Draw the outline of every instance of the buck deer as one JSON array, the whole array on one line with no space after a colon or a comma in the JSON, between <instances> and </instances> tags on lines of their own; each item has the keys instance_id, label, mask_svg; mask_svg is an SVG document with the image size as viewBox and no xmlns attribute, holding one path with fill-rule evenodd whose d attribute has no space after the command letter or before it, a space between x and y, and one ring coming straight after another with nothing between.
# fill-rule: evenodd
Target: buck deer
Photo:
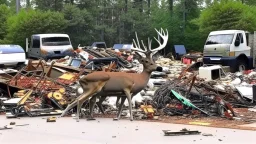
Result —
<instances>
[{"instance_id":1,"label":"buck deer","mask_svg":"<svg viewBox=\"0 0 256 144\"><path fill-rule=\"evenodd\" d=\"M162 71L162 67L158 67L154 62L152 58L153 55L166 46L168 39L168 31L165 33L163 29L159 30L155 29L160 37L164 40L162 44L154 37L157 42L159 43L159 47L152 50L151 45L152 40L148 39L148 49L141 40L144 50L140 49L140 45L136 32L137 45L134 39L133 42L135 47L131 49L139 56L139 60L143 65L144 69L142 73L136 73L114 72L108 72L100 71L92 73L82 77L79 81L84 93L74 100L75 101L68 105L66 109L63 112L60 117L64 116L68 111L77 105L77 121L79 121L79 116L81 107L84 102L90 98L89 103L90 114L90 118L93 118L93 109L96 103L96 98L101 95L101 100L108 96L117 96L121 98L121 102L118 111L117 116L114 120L119 120L120 118L122 109L126 98L128 99L130 118L131 122L133 120L131 100L133 96L140 92L144 87L146 87L152 71ZM139 53L144 53L146 57L142 57Z\"/></svg>"}]
</instances>

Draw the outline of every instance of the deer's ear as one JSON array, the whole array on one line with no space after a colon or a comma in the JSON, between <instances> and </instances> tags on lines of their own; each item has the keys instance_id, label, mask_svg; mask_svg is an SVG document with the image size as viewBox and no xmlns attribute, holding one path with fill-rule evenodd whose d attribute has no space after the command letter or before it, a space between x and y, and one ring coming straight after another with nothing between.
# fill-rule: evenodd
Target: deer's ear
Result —
<instances>
[{"instance_id":1,"label":"deer's ear","mask_svg":"<svg viewBox=\"0 0 256 144\"><path fill-rule=\"evenodd\" d=\"M138 59L142 59L142 56L137 52L135 52L135 57Z\"/></svg>"}]
</instances>

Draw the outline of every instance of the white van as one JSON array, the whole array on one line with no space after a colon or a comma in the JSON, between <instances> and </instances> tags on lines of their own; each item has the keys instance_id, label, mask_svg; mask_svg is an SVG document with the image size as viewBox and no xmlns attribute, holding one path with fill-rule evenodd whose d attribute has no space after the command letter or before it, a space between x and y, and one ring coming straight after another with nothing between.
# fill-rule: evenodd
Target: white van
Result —
<instances>
[{"instance_id":1,"label":"white van","mask_svg":"<svg viewBox=\"0 0 256 144\"><path fill-rule=\"evenodd\" d=\"M24 50L21 46L17 45L0 45L0 67L22 65L25 63L26 59L25 51Z\"/></svg>"},{"instance_id":2,"label":"white van","mask_svg":"<svg viewBox=\"0 0 256 144\"><path fill-rule=\"evenodd\" d=\"M28 57L31 58L35 58L37 59L42 58L47 60L48 59L59 58L73 55L73 49L69 36L66 34L35 34L31 36L31 41L30 45L27 49Z\"/></svg>"}]
</instances>

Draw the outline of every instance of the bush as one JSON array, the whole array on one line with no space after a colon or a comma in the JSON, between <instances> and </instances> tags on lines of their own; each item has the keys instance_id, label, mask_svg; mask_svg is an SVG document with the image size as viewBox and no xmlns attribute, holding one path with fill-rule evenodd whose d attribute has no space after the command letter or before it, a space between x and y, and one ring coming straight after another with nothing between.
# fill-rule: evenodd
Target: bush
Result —
<instances>
[{"instance_id":1,"label":"bush","mask_svg":"<svg viewBox=\"0 0 256 144\"><path fill-rule=\"evenodd\" d=\"M0 23L1 21L0 28L0 40L3 40L5 37L7 33L6 28L7 30L7 20L10 15L11 17L11 12L10 8L9 8L5 5L0 5Z\"/></svg>"},{"instance_id":2,"label":"bush","mask_svg":"<svg viewBox=\"0 0 256 144\"><path fill-rule=\"evenodd\" d=\"M251 6L245 5L240 2L228 1L221 1L223 2L213 4L212 6L208 8L203 11L202 12L197 22L200 27L200 31L209 33L208 32L216 30L240 29L250 31L254 31L256 27L256 16L255 18L256 12L256 8L255 6Z\"/></svg>"},{"instance_id":3,"label":"bush","mask_svg":"<svg viewBox=\"0 0 256 144\"><path fill-rule=\"evenodd\" d=\"M18 15L15 15L9 18L7 22L8 27L7 28L8 35L7 36L7 41L9 41L15 44L21 45L24 49L25 47L25 40L26 38L30 38L32 34L45 33L63 33L63 32L66 27L67 23L62 13L56 12L52 12L50 11L44 12L37 10L29 10L29 12L25 11L26 10L21 10Z\"/></svg>"}]
</instances>

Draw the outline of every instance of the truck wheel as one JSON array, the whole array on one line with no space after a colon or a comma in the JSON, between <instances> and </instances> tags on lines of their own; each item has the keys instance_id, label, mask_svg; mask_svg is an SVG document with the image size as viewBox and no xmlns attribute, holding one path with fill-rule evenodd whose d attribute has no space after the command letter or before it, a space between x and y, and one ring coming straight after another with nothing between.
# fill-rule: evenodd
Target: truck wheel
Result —
<instances>
[{"instance_id":1,"label":"truck wheel","mask_svg":"<svg viewBox=\"0 0 256 144\"><path fill-rule=\"evenodd\" d=\"M237 70L240 72L241 72L247 69L247 65L245 61L246 60L238 60L237 66Z\"/></svg>"}]
</instances>

